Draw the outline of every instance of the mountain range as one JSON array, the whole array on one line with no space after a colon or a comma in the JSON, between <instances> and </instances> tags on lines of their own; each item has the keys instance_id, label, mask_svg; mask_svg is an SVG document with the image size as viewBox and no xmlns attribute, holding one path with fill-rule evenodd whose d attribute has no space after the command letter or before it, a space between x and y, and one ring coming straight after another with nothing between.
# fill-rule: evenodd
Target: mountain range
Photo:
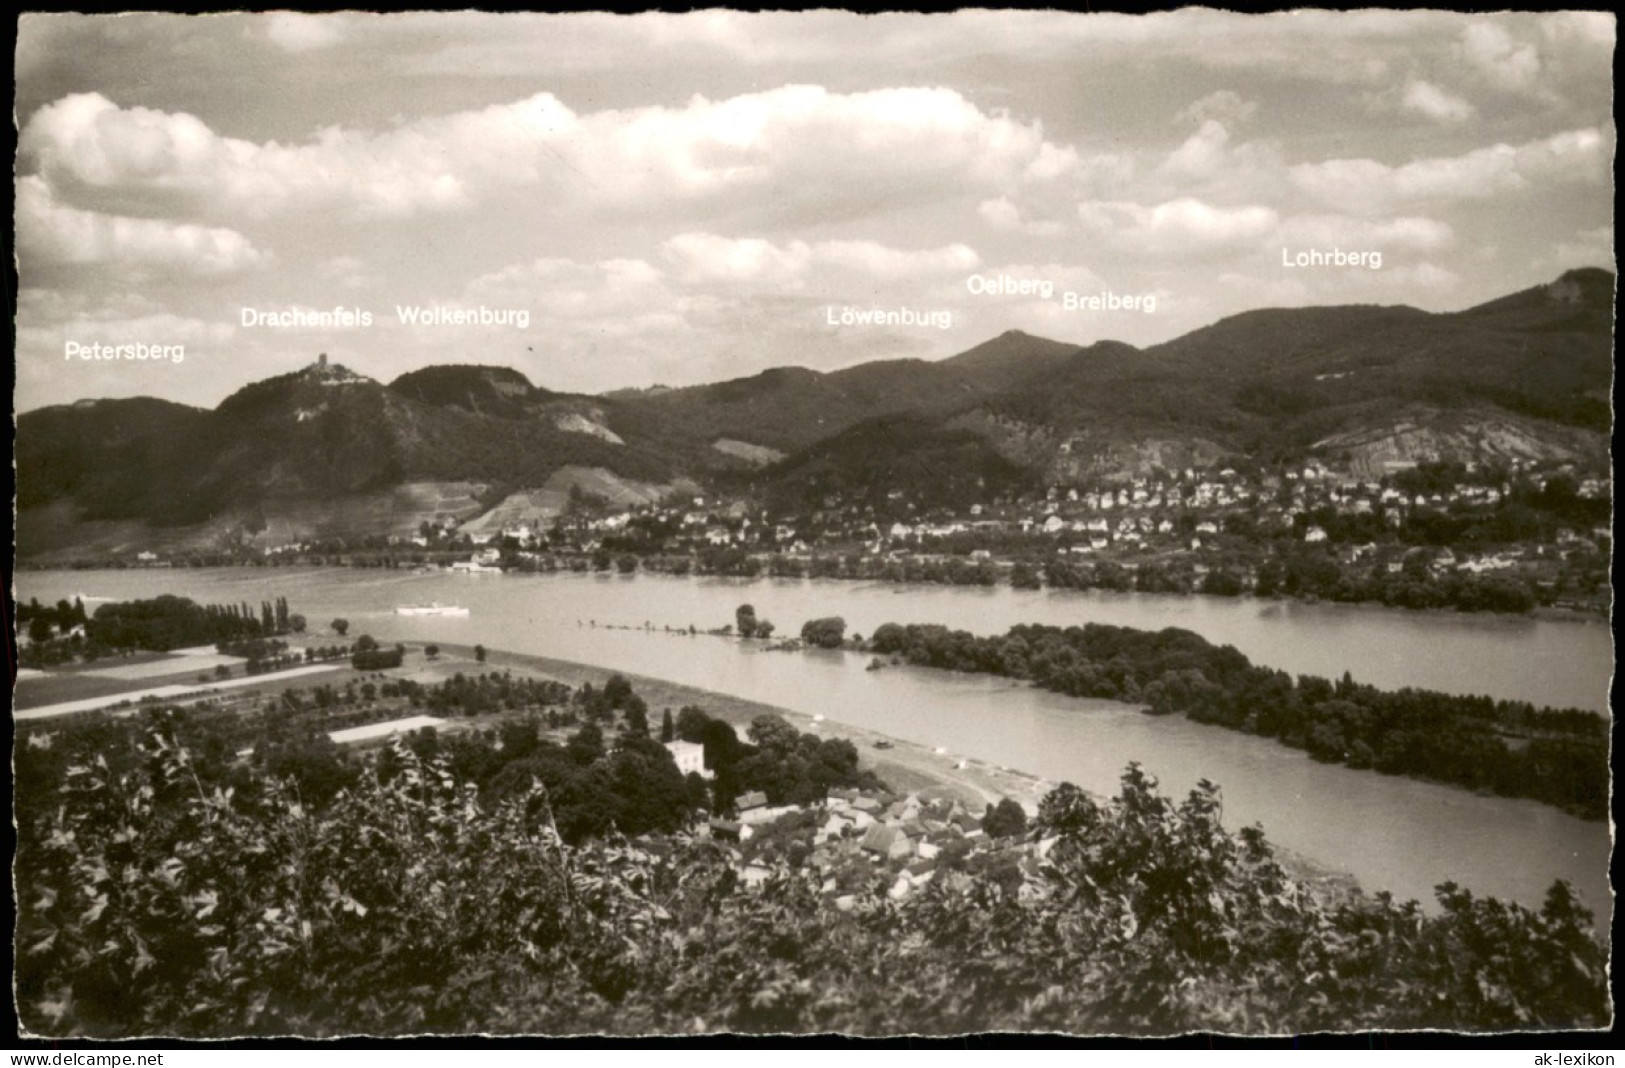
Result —
<instances>
[{"instance_id":1,"label":"mountain range","mask_svg":"<svg viewBox=\"0 0 1625 1068\"><path fill-rule=\"evenodd\" d=\"M17 418L18 552L26 558L72 546L103 548L241 534L273 537L398 532L447 514L465 520L527 502L554 509L576 488L630 501L711 488L748 492L787 512L814 506L833 492L851 500L906 490L931 503L956 504L998 491L1237 457L1286 463L1314 455L1357 474L1374 475L1388 459L1605 458L1611 425L1614 274L1583 268L1536 287L1452 314L1369 305L1252 310L1146 349L1109 341L1082 347L1010 331L949 359L874 361L831 373L782 366L745 378L686 388L589 396L548 391L509 367L433 365L382 384L321 360L304 370L252 383L209 411L151 398L85 401L23 413Z\"/></svg>"}]
</instances>

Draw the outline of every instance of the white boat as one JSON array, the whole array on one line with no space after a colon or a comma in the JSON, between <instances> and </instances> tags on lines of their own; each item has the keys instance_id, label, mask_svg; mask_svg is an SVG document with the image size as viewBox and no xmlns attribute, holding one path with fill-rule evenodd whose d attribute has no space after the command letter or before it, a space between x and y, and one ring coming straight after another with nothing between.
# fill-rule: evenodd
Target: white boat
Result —
<instances>
[{"instance_id":1,"label":"white boat","mask_svg":"<svg viewBox=\"0 0 1625 1068\"><path fill-rule=\"evenodd\" d=\"M463 606L443 605L436 601L429 604L397 605L395 611L397 615L406 616L448 616L465 617L469 615L469 609Z\"/></svg>"}]
</instances>

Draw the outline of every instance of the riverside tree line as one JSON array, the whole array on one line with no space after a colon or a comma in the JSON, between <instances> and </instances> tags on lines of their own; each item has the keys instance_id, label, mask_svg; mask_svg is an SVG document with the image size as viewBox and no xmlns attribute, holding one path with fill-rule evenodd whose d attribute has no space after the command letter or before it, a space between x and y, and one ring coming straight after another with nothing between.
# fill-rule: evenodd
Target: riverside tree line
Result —
<instances>
[{"instance_id":1,"label":"riverside tree line","mask_svg":"<svg viewBox=\"0 0 1625 1068\"><path fill-rule=\"evenodd\" d=\"M246 602L226 604L199 604L187 598L165 594L151 599L101 604L93 614L87 614L81 601L59 601L53 609L34 600L19 606L18 621L27 624L31 643L21 650L24 666L48 666L79 659L91 660L143 650L161 652L192 646L232 644L305 630L305 617L291 611L285 596L262 602L257 610Z\"/></svg>"},{"instance_id":2,"label":"riverside tree line","mask_svg":"<svg viewBox=\"0 0 1625 1068\"><path fill-rule=\"evenodd\" d=\"M1044 688L1069 695L1143 703L1152 714L1184 713L1191 719L1276 739L1321 761L1434 780L1511 797L1534 798L1588 819L1605 819L1609 800L1608 723L1603 718L1579 709L1536 709L1531 703L1408 689L1390 692L1355 683L1346 672L1340 681L1291 674L1253 664L1232 646L1214 646L1195 633L1177 628L1149 631L1098 624L1064 628L1020 624L1001 636L982 637L936 625L886 624L874 631L868 648L912 664L1027 679Z\"/></svg>"}]
</instances>

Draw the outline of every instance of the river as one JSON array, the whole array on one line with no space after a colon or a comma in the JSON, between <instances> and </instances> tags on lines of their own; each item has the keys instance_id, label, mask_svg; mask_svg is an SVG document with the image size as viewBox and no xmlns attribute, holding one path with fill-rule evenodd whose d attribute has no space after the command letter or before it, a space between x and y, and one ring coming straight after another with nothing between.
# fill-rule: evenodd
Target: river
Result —
<instances>
[{"instance_id":1,"label":"river","mask_svg":"<svg viewBox=\"0 0 1625 1068\"><path fill-rule=\"evenodd\" d=\"M1608 825L1579 820L1537 802L1478 796L1458 789L1323 764L1273 742L1173 717L1149 717L1119 703L1064 697L1002 679L909 668L866 672L867 657L844 652L768 653L750 644L676 632L729 624L743 602L788 635L809 618L837 614L865 636L883 622L942 623L984 635L1020 623L1067 625L1098 622L1152 629L1177 625L1236 647L1256 662L1293 672L1352 677L1385 688L1418 687L1606 711L1613 649L1607 625L1587 623L1233 599L1091 592L901 586L830 581L562 574L465 576L370 570L242 569L21 572L16 577L17 596L49 602L79 594L120 599L178 593L203 602L259 601L282 596L316 628L341 615L352 621L351 635L473 643L661 677L803 711L1110 794L1128 761L1140 762L1178 796L1204 777L1222 786L1227 826L1261 823L1271 840L1357 878L1365 888L1431 903L1434 885L1450 879L1474 891L1538 907L1552 879L1567 878L1603 923L1610 916ZM395 616L395 604L437 601L469 607L468 618Z\"/></svg>"}]
</instances>

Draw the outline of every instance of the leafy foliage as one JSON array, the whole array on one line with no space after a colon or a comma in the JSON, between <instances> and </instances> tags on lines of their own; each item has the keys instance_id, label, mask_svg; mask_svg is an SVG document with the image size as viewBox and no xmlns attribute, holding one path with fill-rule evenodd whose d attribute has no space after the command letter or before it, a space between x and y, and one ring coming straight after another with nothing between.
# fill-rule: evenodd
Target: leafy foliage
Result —
<instances>
[{"instance_id":1,"label":"leafy foliage","mask_svg":"<svg viewBox=\"0 0 1625 1068\"><path fill-rule=\"evenodd\" d=\"M162 595L153 599L101 604L86 623L87 638L91 643L114 649L141 649L163 651L185 646L212 644L277 633L269 604L262 606L266 619L262 622L247 605L199 605L184 597Z\"/></svg>"},{"instance_id":2,"label":"leafy foliage","mask_svg":"<svg viewBox=\"0 0 1625 1068\"><path fill-rule=\"evenodd\" d=\"M740 741L732 726L691 705L681 709L673 727L676 738L704 745L706 766L715 774L712 793L717 810L727 810L739 796L752 791L762 791L773 805L819 803L830 789L852 787L879 788L880 783L871 772L861 770L856 749L851 742L799 732L780 716L766 715L755 716L748 729L750 744Z\"/></svg>"},{"instance_id":3,"label":"leafy foliage","mask_svg":"<svg viewBox=\"0 0 1625 1068\"><path fill-rule=\"evenodd\" d=\"M1604 950L1565 884L1557 883L1539 913L1442 885L1437 916L1385 898L1328 905L1284 874L1257 828L1225 832L1218 789L1206 782L1177 805L1131 764L1117 799L1101 802L1063 784L1044 799L1038 819L1043 845L939 876L903 902L868 889L842 910L822 892L817 870L778 858L760 886L744 887L726 850L706 841L608 836L572 849L554 829L547 791L539 786L491 799L458 782L445 759L394 748L392 775L366 774L325 808L312 808L275 780L243 792L204 782L190 753L157 726L131 765L97 759L71 766L57 795L22 807L16 988L22 1022L37 1034L98 1036L454 1032L767 1032L936 1033L1009 1029L1144 1033L1214 1030L1253 1033L1369 1028L1548 1028L1598 1026L1609 1017Z\"/></svg>"},{"instance_id":4,"label":"leafy foliage","mask_svg":"<svg viewBox=\"0 0 1625 1068\"><path fill-rule=\"evenodd\" d=\"M801 639L811 645L829 649L840 648L844 641L846 626L844 619L837 617L825 617L806 621L801 628Z\"/></svg>"},{"instance_id":5,"label":"leafy foliage","mask_svg":"<svg viewBox=\"0 0 1625 1068\"><path fill-rule=\"evenodd\" d=\"M864 422L830 436L763 471L764 494L770 508L785 515L806 512L836 501L869 508L883 518L909 515L909 507L962 509L995 496L1031 489L1039 484L1034 474L1006 458L980 433L915 415L894 415Z\"/></svg>"},{"instance_id":6,"label":"leafy foliage","mask_svg":"<svg viewBox=\"0 0 1625 1068\"><path fill-rule=\"evenodd\" d=\"M404 646L398 643L390 649L377 648L375 642L373 648L362 648L362 642L358 641L357 651L352 654L351 663L353 668L360 671L376 671L400 667L403 661L405 652Z\"/></svg>"}]
</instances>

